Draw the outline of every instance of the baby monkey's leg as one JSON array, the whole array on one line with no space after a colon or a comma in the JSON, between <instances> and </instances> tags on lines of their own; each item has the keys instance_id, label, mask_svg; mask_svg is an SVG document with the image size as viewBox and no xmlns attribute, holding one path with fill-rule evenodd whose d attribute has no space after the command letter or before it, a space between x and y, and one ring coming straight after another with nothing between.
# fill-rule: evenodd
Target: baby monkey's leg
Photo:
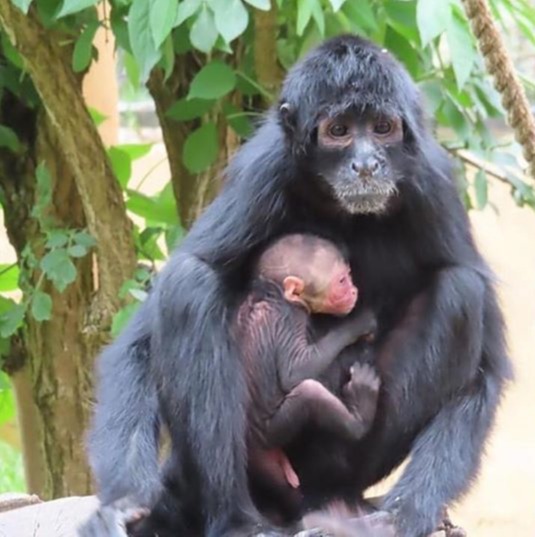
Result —
<instances>
[{"instance_id":1,"label":"baby monkey's leg","mask_svg":"<svg viewBox=\"0 0 535 537\"><path fill-rule=\"evenodd\" d=\"M376 401L376 393L378 389L378 381L370 376L360 378L358 385L367 390L366 395L359 399L354 392L357 382L355 374L355 386L352 386L348 400L353 405L349 408L318 381L311 379L304 380L288 393L276 414L272 417L267 425L267 435L272 445L279 446L284 445L293 440L306 424L314 424L323 429L350 439L360 439L368 430L370 425L367 412L363 419L357 404L370 397ZM375 396L372 395L375 390Z\"/></svg>"}]
</instances>

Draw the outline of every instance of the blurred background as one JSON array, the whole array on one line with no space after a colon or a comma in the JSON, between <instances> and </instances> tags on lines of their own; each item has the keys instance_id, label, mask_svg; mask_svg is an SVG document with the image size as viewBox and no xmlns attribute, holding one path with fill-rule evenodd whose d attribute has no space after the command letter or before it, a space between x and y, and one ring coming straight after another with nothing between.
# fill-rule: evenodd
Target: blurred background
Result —
<instances>
[{"instance_id":1,"label":"blurred background","mask_svg":"<svg viewBox=\"0 0 535 537\"><path fill-rule=\"evenodd\" d=\"M359 33L388 48L406 67L421 88L435 133L457 164L460 192L472 220L478 243L495 270L517 376L504 399L478 482L453 512L455 522L465 527L471 537L533 537L535 529L535 364L535 178L525 175L522 153L506 123L500 99L486 70L460 0L0 0L0 492L29 490L47 499L92 492L82 441L91 407L93 361L101 346L117 334L145 295L147 282L220 187L220 172L240 143L250 135L264 110L273 102L285 71L306 51L326 37L345 32ZM531 104L535 103L535 6L531 0L492 0L488 3Z\"/></svg>"}]
</instances>

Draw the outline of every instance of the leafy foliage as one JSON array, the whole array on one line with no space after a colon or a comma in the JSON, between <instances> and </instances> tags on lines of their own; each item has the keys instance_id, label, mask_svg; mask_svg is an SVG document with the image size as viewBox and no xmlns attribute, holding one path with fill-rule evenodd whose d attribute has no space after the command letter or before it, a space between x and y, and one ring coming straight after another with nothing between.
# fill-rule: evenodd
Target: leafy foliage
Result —
<instances>
[{"instance_id":1,"label":"leafy foliage","mask_svg":"<svg viewBox=\"0 0 535 537\"><path fill-rule=\"evenodd\" d=\"M24 492L26 489L24 481L22 454L7 443L0 441L0 493L9 492Z\"/></svg>"}]
</instances>

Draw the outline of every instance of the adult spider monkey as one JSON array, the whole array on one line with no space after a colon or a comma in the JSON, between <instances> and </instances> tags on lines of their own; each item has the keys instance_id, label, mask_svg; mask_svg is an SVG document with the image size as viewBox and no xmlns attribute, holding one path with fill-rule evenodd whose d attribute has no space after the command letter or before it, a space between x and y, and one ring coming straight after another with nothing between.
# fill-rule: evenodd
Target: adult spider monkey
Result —
<instances>
[{"instance_id":1,"label":"adult spider monkey","mask_svg":"<svg viewBox=\"0 0 535 537\"><path fill-rule=\"evenodd\" d=\"M390 513L400 537L422 537L436 526L443 507L467 490L477 473L482 453L510 367L504 343L502 317L493 289L491 273L474 245L467 216L459 199L449 161L425 124L419 92L405 71L391 55L360 37L342 36L324 42L288 72L278 105L269 111L262 126L238 152L228 168L226 185L215 201L206 209L158 277L153 291L122 335L106 350L100 360L98 400L89 455L104 504L126 495L150 504L159 496L154 512L162 516L170 535L238 536L271 529L251 499L246 472L247 382L236 344L230 332L234 311L245 291L253 256L269 241L283 233L317 231L347 246L354 280L361 293L361 304L378 312L378 327L374 350L382 383L376 419L370 433L360 441L342 440L317 430L304 431L289 449L290 462L299 475L306 508L320 508L334 498L355 502L366 488L387 475L410 454L410 461L398 482L387 495L382 508ZM158 493L157 438L159 419L168 426L173 452L164 472L164 490ZM358 347L343 350L322 381L338 395L344 371L359 357ZM326 323L317 322L319 333Z\"/></svg>"}]
</instances>

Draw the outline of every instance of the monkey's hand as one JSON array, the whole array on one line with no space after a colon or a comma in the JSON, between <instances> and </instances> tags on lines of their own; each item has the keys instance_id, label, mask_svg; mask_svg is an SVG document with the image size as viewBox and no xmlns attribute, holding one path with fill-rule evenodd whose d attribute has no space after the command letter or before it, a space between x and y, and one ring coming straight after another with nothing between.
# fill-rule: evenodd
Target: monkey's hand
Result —
<instances>
[{"instance_id":1,"label":"monkey's hand","mask_svg":"<svg viewBox=\"0 0 535 537\"><path fill-rule=\"evenodd\" d=\"M371 426L375 416L380 383L380 379L373 367L367 364L363 364L356 362L350 369L351 378L342 390L343 399L347 407L352 414L359 418L363 430L367 432Z\"/></svg>"},{"instance_id":2,"label":"monkey's hand","mask_svg":"<svg viewBox=\"0 0 535 537\"><path fill-rule=\"evenodd\" d=\"M354 343L363 337L368 341L373 341L377 330L377 318L371 309L366 308L359 313L344 321L344 327L347 328L348 336L348 345Z\"/></svg>"},{"instance_id":3,"label":"monkey's hand","mask_svg":"<svg viewBox=\"0 0 535 537\"><path fill-rule=\"evenodd\" d=\"M122 498L109 505L101 506L98 509L79 530L80 537L128 537L131 525L134 525L149 514L149 510L138 505L128 498Z\"/></svg>"}]
</instances>

